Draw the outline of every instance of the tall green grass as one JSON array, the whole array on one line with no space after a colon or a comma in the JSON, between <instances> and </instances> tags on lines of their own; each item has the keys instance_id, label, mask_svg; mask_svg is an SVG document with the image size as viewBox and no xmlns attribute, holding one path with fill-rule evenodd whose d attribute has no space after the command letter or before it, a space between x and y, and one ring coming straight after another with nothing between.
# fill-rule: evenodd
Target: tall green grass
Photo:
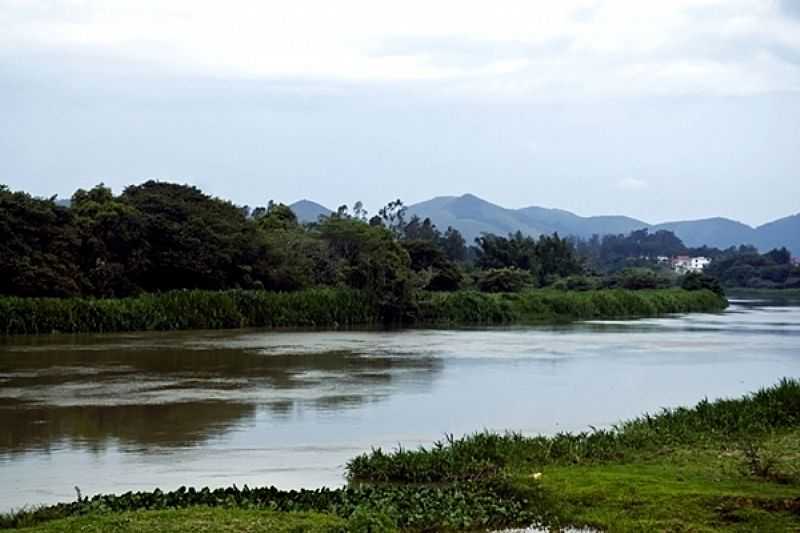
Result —
<instances>
[{"instance_id":1,"label":"tall green grass","mask_svg":"<svg viewBox=\"0 0 800 533\"><path fill-rule=\"evenodd\" d=\"M296 292L240 291L175 291L159 294L149 294L123 299L0 298L0 333L11 334L66 333L236 328L247 327L329 327L339 325L369 325L377 320L377 312L362 292L346 289L323 288Z\"/></svg>"},{"instance_id":2,"label":"tall green grass","mask_svg":"<svg viewBox=\"0 0 800 533\"><path fill-rule=\"evenodd\" d=\"M426 293L419 301L419 322L434 324L493 324L640 317L693 312L716 312L727 308L727 299L707 290L689 291L681 289L628 290L616 289L589 291L565 291L544 289L510 293L491 294L468 291L449 293Z\"/></svg>"},{"instance_id":3,"label":"tall green grass","mask_svg":"<svg viewBox=\"0 0 800 533\"><path fill-rule=\"evenodd\" d=\"M372 298L362 291L339 288L319 288L295 292L185 290L120 299L72 299L0 297L0 334L83 333L133 331L240 328L245 327L312 327L367 326L379 323L381 314ZM499 324L651 316L673 313L722 310L727 304L726 300L709 291L686 291L679 289L642 291L610 290L575 292L552 290L535 290L510 294L490 294L468 291L449 293L421 293L417 305L406 313L411 323L423 325L462 324Z\"/></svg>"},{"instance_id":4,"label":"tall green grass","mask_svg":"<svg viewBox=\"0 0 800 533\"><path fill-rule=\"evenodd\" d=\"M728 443L738 440L745 440L780 429L800 427L800 380L785 379L776 385L738 399L723 399L712 402L703 400L693 408L666 409L655 415L646 415L606 430L551 436L525 437L519 434L478 433L458 439L450 437L428 449L424 448L413 450L399 449L389 453L377 449L352 459L346 466L349 481L392 483L438 483L470 480L475 481L492 477L508 466L522 466L541 467L546 465L604 461L619 461L641 452L702 443Z\"/></svg>"}]
</instances>

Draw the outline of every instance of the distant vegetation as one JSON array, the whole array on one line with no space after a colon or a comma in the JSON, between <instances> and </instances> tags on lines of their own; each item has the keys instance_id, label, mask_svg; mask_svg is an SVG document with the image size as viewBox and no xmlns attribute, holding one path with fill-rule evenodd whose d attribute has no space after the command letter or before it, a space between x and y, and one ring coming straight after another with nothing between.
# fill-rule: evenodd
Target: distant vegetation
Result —
<instances>
[{"instance_id":1,"label":"distant vegetation","mask_svg":"<svg viewBox=\"0 0 800 533\"><path fill-rule=\"evenodd\" d=\"M277 528L291 523L297 530L366 532L375 531L454 531L526 527L534 523L547 529L574 526L620 531L795 531L800 523L798 444L800 440L800 381L785 379L775 386L742 398L700 402L693 408L672 409L634 419L614 427L573 434L528 437L517 434L480 433L458 439L451 437L427 449L384 451L377 449L352 459L347 466L348 488L284 491L274 488L180 489L169 492L156 491L80 497L74 501L0 516L0 528L33 528L19 531L171 531L226 530L271 531L262 521Z\"/></svg>"},{"instance_id":2,"label":"distant vegetation","mask_svg":"<svg viewBox=\"0 0 800 533\"><path fill-rule=\"evenodd\" d=\"M409 206L409 214L430 219L441 227L451 226L459 230L469 242L484 233L505 234L509 231L521 230L525 234L533 235L558 233L564 236L573 236L583 239L589 239L594 235L618 235L646 229L652 233L663 230L673 233L689 247L699 247L706 245L723 249L733 246L754 245L764 252L773 248L786 247L800 256L800 212L754 228L733 220L719 217L696 220L652 224L642 220L617 215L583 217L562 209L551 209L533 206L517 209L505 208L470 194L459 196L443 196Z\"/></svg>"},{"instance_id":3,"label":"distant vegetation","mask_svg":"<svg viewBox=\"0 0 800 533\"><path fill-rule=\"evenodd\" d=\"M725 287L734 287L760 289L800 289L800 265L792 264L790 254L784 247L761 255L751 250L734 254L722 254L707 267L707 272L718 279Z\"/></svg>"},{"instance_id":4,"label":"distant vegetation","mask_svg":"<svg viewBox=\"0 0 800 533\"><path fill-rule=\"evenodd\" d=\"M344 288L317 288L290 292L254 290L205 291L197 290L181 290L116 299L0 297L0 334L26 334L208 329L255 327L326 327L368 326L386 323L383 303L372 298L366 291ZM687 291L680 289L651 291L601 290L586 292L571 292L544 290L489 294L473 291L441 292L419 292L403 309L403 315L398 317L398 324L415 325L500 324L563 321L582 319L654 316L670 313L721 311L727 304L725 299L708 290Z\"/></svg>"},{"instance_id":5,"label":"distant vegetation","mask_svg":"<svg viewBox=\"0 0 800 533\"><path fill-rule=\"evenodd\" d=\"M152 181L128 187L118 196L104 186L75 191L68 206L0 187L0 296L62 299L33 301L6 299L0 303L5 331L105 331L129 329L179 329L189 327L234 327L240 325L310 325L443 322L455 320L448 298L431 294L449 292L516 293L547 287L565 292L607 289L707 289L721 294L719 283L707 276L680 277L659 267L654 257L688 250L672 233L642 231L581 241L552 234L533 238L518 232L504 236L484 234L471 246L454 227L441 232L430 220L408 215L403 203L395 200L370 217L361 203L344 206L313 223L302 224L288 206L270 202L264 207L242 207L207 195L192 186ZM674 292L663 297L672 305L627 300L625 304L597 304L601 300L624 299L619 294L590 296L542 295L507 300L464 294L465 301L481 301L487 315L471 313L475 322L490 323L516 305L513 316L562 317L629 316L699 308ZM730 250L698 249L704 254L725 259L753 253L751 249ZM778 279L777 270L788 273L780 282L792 287L795 272L783 266L769 271L770 279ZM766 255L783 262L785 250ZM522 300L536 313L520 312Z\"/></svg>"}]
</instances>

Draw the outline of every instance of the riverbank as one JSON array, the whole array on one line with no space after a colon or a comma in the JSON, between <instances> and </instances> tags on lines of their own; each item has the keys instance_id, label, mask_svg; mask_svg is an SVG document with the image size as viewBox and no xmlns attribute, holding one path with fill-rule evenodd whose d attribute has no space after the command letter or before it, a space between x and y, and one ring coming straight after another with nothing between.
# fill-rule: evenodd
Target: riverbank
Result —
<instances>
[{"instance_id":1,"label":"riverbank","mask_svg":"<svg viewBox=\"0 0 800 533\"><path fill-rule=\"evenodd\" d=\"M346 466L350 487L330 490L281 491L275 488L161 491L100 496L0 517L0 527L19 528L19 532L114 531L367 531L480 530L536 524L549 527L578 526L617 531L793 531L800 523L800 380L788 380L743 398L698 403L693 409L679 408L625 422L610 430L542 437L480 433L460 439L450 439L429 449L371 452L355 458Z\"/></svg>"},{"instance_id":2,"label":"riverbank","mask_svg":"<svg viewBox=\"0 0 800 533\"><path fill-rule=\"evenodd\" d=\"M380 305L362 291L325 288L293 292L246 291L174 291L121 299L43 298L0 297L0 333L7 335L25 334L122 332L263 327L269 328L296 327L324 328L373 326L380 323ZM727 305L725 298L706 290L661 289L635 291L621 290L572 291L536 290L505 294L490 294L471 291L420 293L415 304L405 312L406 325L482 325L659 316L674 313L722 311Z\"/></svg>"},{"instance_id":3,"label":"riverbank","mask_svg":"<svg viewBox=\"0 0 800 533\"><path fill-rule=\"evenodd\" d=\"M800 302L800 289L763 289L741 288L731 288L726 290L729 297L733 299L746 299L772 302L778 304L795 304Z\"/></svg>"}]
</instances>

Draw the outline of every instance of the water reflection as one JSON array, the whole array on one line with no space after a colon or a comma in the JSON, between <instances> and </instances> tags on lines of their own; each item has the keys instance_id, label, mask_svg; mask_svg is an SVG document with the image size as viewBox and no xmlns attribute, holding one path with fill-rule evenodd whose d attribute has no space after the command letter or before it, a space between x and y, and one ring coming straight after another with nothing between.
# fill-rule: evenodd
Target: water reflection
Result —
<instances>
[{"instance_id":1,"label":"water reflection","mask_svg":"<svg viewBox=\"0 0 800 533\"><path fill-rule=\"evenodd\" d=\"M0 453L46 453L66 447L80 448L96 454L107 450L110 444L131 452L154 453L161 447L195 446L211 438L222 434L254 417L255 407L250 404L227 402L207 402L141 405L89 406L29 406L13 400L0 400L0 427L6 428L0 436Z\"/></svg>"},{"instance_id":2,"label":"water reflection","mask_svg":"<svg viewBox=\"0 0 800 533\"><path fill-rule=\"evenodd\" d=\"M278 419L288 419L298 410L337 411L357 408L365 403L379 401L397 388L429 388L443 362L428 355L392 352L361 346L364 351L344 350L298 353L299 344L271 347L260 341L272 335L210 332L193 335L179 334L17 338L0 349L0 453L40 452L67 446L98 452L111 445L127 450L156 451L160 448L194 446L253 422L257 409Z\"/></svg>"}]
</instances>

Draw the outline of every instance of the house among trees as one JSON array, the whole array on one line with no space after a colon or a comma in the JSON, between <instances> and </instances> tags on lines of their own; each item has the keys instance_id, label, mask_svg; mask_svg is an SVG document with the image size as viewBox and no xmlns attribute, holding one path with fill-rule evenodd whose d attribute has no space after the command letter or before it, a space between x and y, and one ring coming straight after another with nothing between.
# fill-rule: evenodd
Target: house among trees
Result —
<instances>
[{"instance_id":1,"label":"house among trees","mask_svg":"<svg viewBox=\"0 0 800 533\"><path fill-rule=\"evenodd\" d=\"M688 272L702 272L705 268L711 262L710 258L702 256L692 257L686 255L674 256L672 262L672 267L675 272L680 274L684 274Z\"/></svg>"}]
</instances>

